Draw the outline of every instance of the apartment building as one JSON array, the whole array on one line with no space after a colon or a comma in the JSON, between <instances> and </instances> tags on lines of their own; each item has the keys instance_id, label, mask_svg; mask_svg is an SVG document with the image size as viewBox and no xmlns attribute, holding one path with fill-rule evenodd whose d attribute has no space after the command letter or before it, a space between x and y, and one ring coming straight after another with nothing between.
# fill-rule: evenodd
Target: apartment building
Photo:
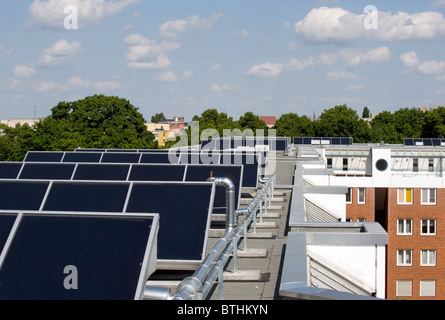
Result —
<instances>
[{"instance_id":1,"label":"apartment building","mask_svg":"<svg viewBox=\"0 0 445 320\"><path fill-rule=\"evenodd\" d=\"M444 168L445 148L439 143L436 147L420 145L366 145L332 146L328 145L313 146L320 155L325 167L325 174L305 175L304 179L308 185L347 187L345 216L336 215L339 221L352 222L378 222L388 232L388 242L386 250L386 299L440 300L445 299L445 247L445 189ZM335 218L335 204L329 207L323 206Z\"/></svg>"}]
</instances>

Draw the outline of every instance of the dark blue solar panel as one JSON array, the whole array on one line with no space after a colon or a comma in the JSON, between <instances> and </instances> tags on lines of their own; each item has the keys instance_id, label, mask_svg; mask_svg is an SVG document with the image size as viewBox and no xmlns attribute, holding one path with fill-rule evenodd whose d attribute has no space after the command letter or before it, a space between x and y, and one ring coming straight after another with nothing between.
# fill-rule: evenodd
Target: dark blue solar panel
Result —
<instances>
[{"instance_id":1,"label":"dark blue solar panel","mask_svg":"<svg viewBox=\"0 0 445 320\"><path fill-rule=\"evenodd\" d=\"M49 182L35 181L36 182L22 181L8 181L0 181L0 210L39 210L43 199L48 188Z\"/></svg>"},{"instance_id":2,"label":"dark blue solar panel","mask_svg":"<svg viewBox=\"0 0 445 320\"><path fill-rule=\"evenodd\" d=\"M129 186L127 183L116 183L84 182L64 182L56 181L53 184L45 202L43 210L50 211L62 211L85 212L122 212L123 210Z\"/></svg>"},{"instance_id":3,"label":"dark blue solar panel","mask_svg":"<svg viewBox=\"0 0 445 320\"><path fill-rule=\"evenodd\" d=\"M130 167L130 165L128 164L78 164L73 180L107 180L126 181Z\"/></svg>"},{"instance_id":4,"label":"dark blue solar panel","mask_svg":"<svg viewBox=\"0 0 445 320\"><path fill-rule=\"evenodd\" d=\"M341 144L344 145L351 145L352 143L351 138L341 138Z\"/></svg>"},{"instance_id":5,"label":"dark blue solar panel","mask_svg":"<svg viewBox=\"0 0 445 320\"><path fill-rule=\"evenodd\" d=\"M160 226L158 236L158 259L165 260L188 260L201 261L204 247L206 240L206 231L210 222L209 215L212 213L208 211L212 205L211 198L213 187L212 183L194 184L168 184L162 183L144 184L134 183L126 212L154 212L160 214Z\"/></svg>"},{"instance_id":6,"label":"dark blue solar panel","mask_svg":"<svg viewBox=\"0 0 445 320\"><path fill-rule=\"evenodd\" d=\"M138 295L137 291L141 276L141 266L145 259L147 245L154 219L150 217L137 217L137 219L128 217L67 215L46 215L36 214L24 214L0 270L0 299L6 300L133 300ZM66 272L66 266L74 266L77 271L77 289L68 289L66 280L72 272Z\"/></svg>"},{"instance_id":7,"label":"dark blue solar panel","mask_svg":"<svg viewBox=\"0 0 445 320\"><path fill-rule=\"evenodd\" d=\"M233 164L237 165L242 164L244 168L243 169L243 179L242 186L248 188L256 188L258 181L258 169L259 165L255 153L225 153L221 155L220 164Z\"/></svg>"},{"instance_id":8,"label":"dark blue solar panel","mask_svg":"<svg viewBox=\"0 0 445 320\"><path fill-rule=\"evenodd\" d=\"M73 162L78 163L87 162L96 163L100 162L101 156L102 158L102 153L98 152L66 152L62 162Z\"/></svg>"},{"instance_id":9,"label":"dark blue solar panel","mask_svg":"<svg viewBox=\"0 0 445 320\"><path fill-rule=\"evenodd\" d=\"M414 140L412 139L404 139L404 144L407 146L414 146Z\"/></svg>"},{"instance_id":10,"label":"dark blue solar panel","mask_svg":"<svg viewBox=\"0 0 445 320\"><path fill-rule=\"evenodd\" d=\"M205 182L209 179L211 175L214 177L222 177L230 179L234 183L235 187L236 201L235 208L238 208L238 199L240 195L241 186L242 182L242 166L205 165L201 166L188 165L187 170L185 181L201 181ZM218 187L216 190L214 205L214 208L218 208L222 208L226 206L226 191L224 187ZM219 211L213 213L224 213L224 210L216 210Z\"/></svg>"},{"instance_id":11,"label":"dark blue solar panel","mask_svg":"<svg viewBox=\"0 0 445 320\"><path fill-rule=\"evenodd\" d=\"M28 152L26 156L24 161L31 162L61 162L63 155L64 157L64 152Z\"/></svg>"},{"instance_id":12,"label":"dark blue solar panel","mask_svg":"<svg viewBox=\"0 0 445 320\"><path fill-rule=\"evenodd\" d=\"M133 165L130 172L129 181L183 181L185 169L186 167L182 165L171 165L165 164L161 165L143 164Z\"/></svg>"},{"instance_id":13,"label":"dark blue solar panel","mask_svg":"<svg viewBox=\"0 0 445 320\"><path fill-rule=\"evenodd\" d=\"M23 164L23 163L0 162L0 179L16 179L20 171Z\"/></svg>"},{"instance_id":14,"label":"dark blue solar panel","mask_svg":"<svg viewBox=\"0 0 445 320\"><path fill-rule=\"evenodd\" d=\"M75 149L75 152L104 152L107 150L105 149L98 148L92 149L85 149L79 148L81 149Z\"/></svg>"},{"instance_id":15,"label":"dark blue solar panel","mask_svg":"<svg viewBox=\"0 0 445 320\"><path fill-rule=\"evenodd\" d=\"M139 153L130 153L132 152L126 153L118 153L108 152L103 154L101 161L103 163L139 163L139 160L141 156Z\"/></svg>"},{"instance_id":16,"label":"dark blue solar panel","mask_svg":"<svg viewBox=\"0 0 445 320\"><path fill-rule=\"evenodd\" d=\"M174 153L145 153L144 155L143 153L141 158L140 163L158 163L173 164L177 164L179 160L179 156Z\"/></svg>"},{"instance_id":17,"label":"dark blue solar panel","mask_svg":"<svg viewBox=\"0 0 445 320\"><path fill-rule=\"evenodd\" d=\"M17 217L17 214L9 213L0 213L0 253L1 253L8 238Z\"/></svg>"},{"instance_id":18,"label":"dark blue solar panel","mask_svg":"<svg viewBox=\"0 0 445 320\"><path fill-rule=\"evenodd\" d=\"M75 164L57 163L25 163L23 168L20 174L19 179L50 180L70 180L72 176L75 166Z\"/></svg>"},{"instance_id":19,"label":"dark blue solar panel","mask_svg":"<svg viewBox=\"0 0 445 320\"><path fill-rule=\"evenodd\" d=\"M432 139L423 139L423 145L426 146L433 146L433 144Z\"/></svg>"},{"instance_id":20,"label":"dark blue solar panel","mask_svg":"<svg viewBox=\"0 0 445 320\"><path fill-rule=\"evenodd\" d=\"M440 139L432 139L432 142L433 146L441 146L441 142Z\"/></svg>"},{"instance_id":21,"label":"dark blue solar panel","mask_svg":"<svg viewBox=\"0 0 445 320\"><path fill-rule=\"evenodd\" d=\"M303 138L301 137L295 137L294 140L294 144L298 145L302 145L303 143Z\"/></svg>"}]
</instances>

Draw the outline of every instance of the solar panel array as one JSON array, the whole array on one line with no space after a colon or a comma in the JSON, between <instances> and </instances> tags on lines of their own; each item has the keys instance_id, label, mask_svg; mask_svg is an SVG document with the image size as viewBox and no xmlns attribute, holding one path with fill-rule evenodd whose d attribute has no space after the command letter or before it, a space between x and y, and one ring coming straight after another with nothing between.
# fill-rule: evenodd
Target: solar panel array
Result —
<instances>
[{"instance_id":1,"label":"solar panel array","mask_svg":"<svg viewBox=\"0 0 445 320\"><path fill-rule=\"evenodd\" d=\"M71 152L28 152L23 162L0 162L0 299L142 299L146 280L154 270L195 270L205 257L209 230L213 213L225 213L226 208L225 189L207 181L210 176L229 178L235 184L238 208L242 187L257 187L258 175L262 174L266 161L266 153L232 152L175 152L144 150L122 150L84 149ZM79 270L81 282L74 291L64 286L67 276L64 269L68 265Z\"/></svg>"},{"instance_id":2,"label":"solar panel array","mask_svg":"<svg viewBox=\"0 0 445 320\"><path fill-rule=\"evenodd\" d=\"M285 151L291 142L289 137L230 137L224 138L206 139L202 140L201 147L202 149L223 150L236 149L242 147L249 147L253 148L260 145L268 146L270 151Z\"/></svg>"},{"instance_id":3,"label":"solar panel array","mask_svg":"<svg viewBox=\"0 0 445 320\"><path fill-rule=\"evenodd\" d=\"M179 182L206 182L210 176L219 177L226 177L232 180L235 186L236 192L236 202L235 207L238 208L241 192L243 177L243 165L180 165L158 164L134 164L94 163L60 163L28 162L19 163L9 162L0 163L0 179L39 180L62 180L85 181L146 181ZM224 188L216 188L213 213L225 213L225 192Z\"/></svg>"},{"instance_id":4,"label":"solar panel array","mask_svg":"<svg viewBox=\"0 0 445 320\"><path fill-rule=\"evenodd\" d=\"M405 139L404 140L404 145L407 146L422 146L441 147L445 147L445 139L433 138L407 138Z\"/></svg>"},{"instance_id":5,"label":"solar panel array","mask_svg":"<svg viewBox=\"0 0 445 320\"><path fill-rule=\"evenodd\" d=\"M159 224L159 215L111 215L91 213L85 214L70 213L16 212L0 212L0 221L0 295L0 300L77 300L116 299L123 300L142 299L147 277L156 269L156 252L155 241Z\"/></svg>"},{"instance_id":6,"label":"solar panel array","mask_svg":"<svg viewBox=\"0 0 445 320\"><path fill-rule=\"evenodd\" d=\"M99 152L95 151L73 152L44 152L33 151L28 152L24 160L26 162L51 162L74 163L92 163L147 164L186 164L243 165L243 172L242 187L249 188L258 188L258 176L264 175L267 159L266 152L208 152L204 151L200 152L127 152Z\"/></svg>"},{"instance_id":7,"label":"solar panel array","mask_svg":"<svg viewBox=\"0 0 445 320\"><path fill-rule=\"evenodd\" d=\"M293 144L298 145L352 145L353 143L353 138L347 137L294 137L293 142Z\"/></svg>"}]
</instances>

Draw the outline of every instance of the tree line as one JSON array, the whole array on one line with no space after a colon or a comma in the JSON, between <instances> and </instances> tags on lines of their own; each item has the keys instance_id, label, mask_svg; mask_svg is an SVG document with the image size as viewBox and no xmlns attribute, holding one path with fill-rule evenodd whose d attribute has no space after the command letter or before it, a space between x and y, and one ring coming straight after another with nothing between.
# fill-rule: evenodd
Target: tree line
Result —
<instances>
[{"instance_id":1,"label":"tree line","mask_svg":"<svg viewBox=\"0 0 445 320\"><path fill-rule=\"evenodd\" d=\"M154 135L146 129L146 121L138 109L125 99L100 95L94 95L81 100L70 102L60 102L51 110L52 114L33 125L18 125L13 128L0 124L0 161L22 161L27 151L71 151L77 148L136 149L151 149L158 148ZM426 112L413 108L403 108L394 112L384 111L370 121L364 119L354 110L344 104L325 110L315 122L306 116L295 113L283 114L278 118L274 127L277 136L290 137L352 137L356 143L377 143L381 141L388 143L403 143L403 138L445 138L445 106ZM255 134L257 129L261 129L267 136L269 129L264 121L257 115L252 112L247 112L237 120L223 112L211 108L204 111L200 116L195 115L189 127L173 141L168 141L165 147L188 145L198 142L205 129L220 136ZM153 121L164 117L163 113L154 115ZM369 116L369 110L366 106L362 116Z\"/></svg>"}]
</instances>

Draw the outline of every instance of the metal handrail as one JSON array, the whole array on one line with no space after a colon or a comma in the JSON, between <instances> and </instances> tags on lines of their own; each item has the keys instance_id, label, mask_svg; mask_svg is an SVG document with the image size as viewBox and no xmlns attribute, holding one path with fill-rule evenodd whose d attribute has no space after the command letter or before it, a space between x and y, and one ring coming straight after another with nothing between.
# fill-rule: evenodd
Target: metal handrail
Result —
<instances>
[{"instance_id":1,"label":"metal handrail","mask_svg":"<svg viewBox=\"0 0 445 320\"><path fill-rule=\"evenodd\" d=\"M263 199L266 198L273 181L273 178L264 178L260 181L265 183L260 191L248 206L247 208L234 211L235 188L232 182L226 178L210 178L218 185L226 187L226 204L227 222L225 235L219 239L215 246L192 276L185 279L178 285L175 296L172 298L175 300L193 300L206 297L212 287L215 280L221 273L221 266L225 265L234 250L237 250L237 246L238 240L255 217L256 211L262 204ZM246 215L245 221L247 222L236 228L238 215Z\"/></svg>"}]
</instances>

